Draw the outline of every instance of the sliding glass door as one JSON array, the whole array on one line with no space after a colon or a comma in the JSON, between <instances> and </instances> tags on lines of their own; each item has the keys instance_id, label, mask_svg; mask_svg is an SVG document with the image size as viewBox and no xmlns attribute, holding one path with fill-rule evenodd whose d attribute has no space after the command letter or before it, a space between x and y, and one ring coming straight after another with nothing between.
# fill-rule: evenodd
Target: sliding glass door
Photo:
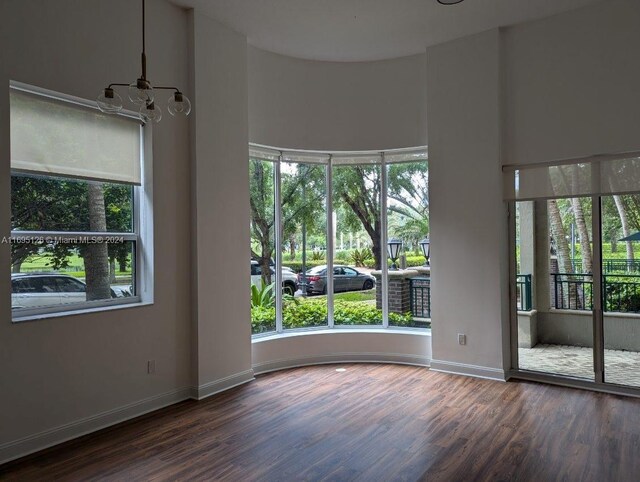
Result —
<instances>
[{"instance_id":1,"label":"sliding glass door","mask_svg":"<svg viewBox=\"0 0 640 482\"><path fill-rule=\"evenodd\" d=\"M640 232L640 158L622 156L618 158L570 161L505 169L506 187L505 199L510 201L512 252L512 368L520 375L538 375L618 387L622 390L640 386L640 262L635 261Z\"/></svg>"},{"instance_id":2,"label":"sliding glass door","mask_svg":"<svg viewBox=\"0 0 640 482\"><path fill-rule=\"evenodd\" d=\"M592 266L591 199L583 197L516 202L516 257L517 327L518 369L590 380L594 381L593 332L593 273Z\"/></svg>"},{"instance_id":3,"label":"sliding glass door","mask_svg":"<svg viewBox=\"0 0 640 482\"><path fill-rule=\"evenodd\" d=\"M635 194L605 196L601 197L602 265L603 325L604 350L604 381L613 384L640 387L640 260L635 261L640 239L640 195Z\"/></svg>"}]
</instances>

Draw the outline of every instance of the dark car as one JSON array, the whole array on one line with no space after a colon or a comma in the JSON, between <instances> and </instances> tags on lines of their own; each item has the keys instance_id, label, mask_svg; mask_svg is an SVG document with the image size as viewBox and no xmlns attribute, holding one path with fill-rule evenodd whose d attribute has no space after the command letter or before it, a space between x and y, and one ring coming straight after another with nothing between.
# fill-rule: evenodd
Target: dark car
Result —
<instances>
[{"instance_id":1,"label":"dark car","mask_svg":"<svg viewBox=\"0 0 640 482\"><path fill-rule=\"evenodd\" d=\"M376 283L376 278L368 274L359 272L355 269L348 266L336 265L333 268L334 292L356 291L367 290L374 288ZM306 272L306 290L308 294L326 294L327 276L327 265L322 265L312 268ZM303 283L303 276L299 274L299 281Z\"/></svg>"}]
</instances>

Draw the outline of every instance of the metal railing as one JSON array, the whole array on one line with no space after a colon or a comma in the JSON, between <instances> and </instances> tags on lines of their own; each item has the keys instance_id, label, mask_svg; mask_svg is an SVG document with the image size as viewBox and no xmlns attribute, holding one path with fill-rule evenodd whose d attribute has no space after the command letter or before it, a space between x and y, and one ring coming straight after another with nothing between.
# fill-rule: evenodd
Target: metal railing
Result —
<instances>
[{"instance_id":1,"label":"metal railing","mask_svg":"<svg viewBox=\"0 0 640 482\"><path fill-rule=\"evenodd\" d=\"M582 310L592 310L593 304L593 280L591 274L552 273L554 308L559 309Z\"/></svg>"},{"instance_id":2,"label":"metal railing","mask_svg":"<svg viewBox=\"0 0 640 482\"><path fill-rule=\"evenodd\" d=\"M583 310L589 311L593 309L593 276L589 274L551 273L553 291L552 296L554 309ZM603 278L603 311L608 312L619 312L640 313L640 275L605 274Z\"/></svg>"},{"instance_id":3,"label":"metal railing","mask_svg":"<svg viewBox=\"0 0 640 482\"><path fill-rule=\"evenodd\" d=\"M530 311L532 307L532 274L518 274L516 278L516 302L518 311Z\"/></svg>"},{"instance_id":4,"label":"metal railing","mask_svg":"<svg viewBox=\"0 0 640 482\"><path fill-rule=\"evenodd\" d=\"M640 313L640 276L634 275L605 275L603 278L603 295L604 301L603 305L604 311L615 312L627 312Z\"/></svg>"},{"instance_id":5,"label":"metal railing","mask_svg":"<svg viewBox=\"0 0 640 482\"><path fill-rule=\"evenodd\" d=\"M602 260L603 272L609 274L617 272L636 273L640 273L640 260L606 258ZM574 272L579 273L582 269L582 260L579 258L572 258L570 261Z\"/></svg>"},{"instance_id":6,"label":"metal railing","mask_svg":"<svg viewBox=\"0 0 640 482\"><path fill-rule=\"evenodd\" d=\"M431 318L430 303L430 277L415 277L410 279L410 304L412 315L417 318Z\"/></svg>"}]
</instances>

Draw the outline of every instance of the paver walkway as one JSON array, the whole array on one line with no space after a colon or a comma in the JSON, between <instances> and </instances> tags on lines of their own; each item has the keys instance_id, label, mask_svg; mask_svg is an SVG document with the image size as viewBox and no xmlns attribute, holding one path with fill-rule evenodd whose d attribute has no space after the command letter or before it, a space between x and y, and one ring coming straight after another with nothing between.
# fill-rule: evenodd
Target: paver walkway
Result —
<instances>
[{"instance_id":1,"label":"paver walkway","mask_svg":"<svg viewBox=\"0 0 640 482\"><path fill-rule=\"evenodd\" d=\"M594 379L593 366L593 355L592 348L575 346L538 344L533 348L519 348L519 364L521 369L590 379ZM617 384L640 387L640 352L606 349L605 354L605 381Z\"/></svg>"}]
</instances>

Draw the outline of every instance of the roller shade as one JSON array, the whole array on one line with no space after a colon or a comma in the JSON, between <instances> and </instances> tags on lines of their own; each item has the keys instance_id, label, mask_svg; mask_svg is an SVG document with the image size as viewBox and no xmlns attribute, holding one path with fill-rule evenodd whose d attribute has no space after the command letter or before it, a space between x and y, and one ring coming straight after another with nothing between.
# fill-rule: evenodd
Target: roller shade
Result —
<instances>
[{"instance_id":1,"label":"roller shade","mask_svg":"<svg viewBox=\"0 0 640 482\"><path fill-rule=\"evenodd\" d=\"M249 158L273 161L281 160L285 162L312 164L328 164L330 160L332 165L338 166L343 165L376 164L382 163L382 155L384 151L385 160L388 164L395 163L422 162L428 160L428 150L426 146L411 148L406 148L383 151L370 151L340 152L296 150L280 150L276 148L250 143L249 148Z\"/></svg>"},{"instance_id":2,"label":"roller shade","mask_svg":"<svg viewBox=\"0 0 640 482\"><path fill-rule=\"evenodd\" d=\"M427 147L419 147L421 148L409 149L401 149L390 151L385 152L385 161L387 164L396 163L419 162L428 161L428 151Z\"/></svg>"},{"instance_id":3,"label":"roller shade","mask_svg":"<svg viewBox=\"0 0 640 482\"><path fill-rule=\"evenodd\" d=\"M85 179L99 181L135 184L141 184L141 123L135 119L119 115L104 114L97 110L48 97L11 89L10 103L11 169L18 172Z\"/></svg>"},{"instance_id":4,"label":"roller shade","mask_svg":"<svg viewBox=\"0 0 640 482\"><path fill-rule=\"evenodd\" d=\"M588 159L580 159L534 165L514 166L507 166L503 167L504 175L504 200L518 200L546 199L633 193L640 192L640 153L630 153L613 156L598 156Z\"/></svg>"},{"instance_id":5,"label":"roller shade","mask_svg":"<svg viewBox=\"0 0 640 482\"><path fill-rule=\"evenodd\" d=\"M278 161L280 156L280 151L275 150L260 146L250 145L249 148L249 157L255 159L265 160L272 161Z\"/></svg>"},{"instance_id":6,"label":"roller shade","mask_svg":"<svg viewBox=\"0 0 640 482\"><path fill-rule=\"evenodd\" d=\"M310 164L328 164L330 158L330 154L299 152L288 152L284 151L282 160L285 162L288 162Z\"/></svg>"}]
</instances>

